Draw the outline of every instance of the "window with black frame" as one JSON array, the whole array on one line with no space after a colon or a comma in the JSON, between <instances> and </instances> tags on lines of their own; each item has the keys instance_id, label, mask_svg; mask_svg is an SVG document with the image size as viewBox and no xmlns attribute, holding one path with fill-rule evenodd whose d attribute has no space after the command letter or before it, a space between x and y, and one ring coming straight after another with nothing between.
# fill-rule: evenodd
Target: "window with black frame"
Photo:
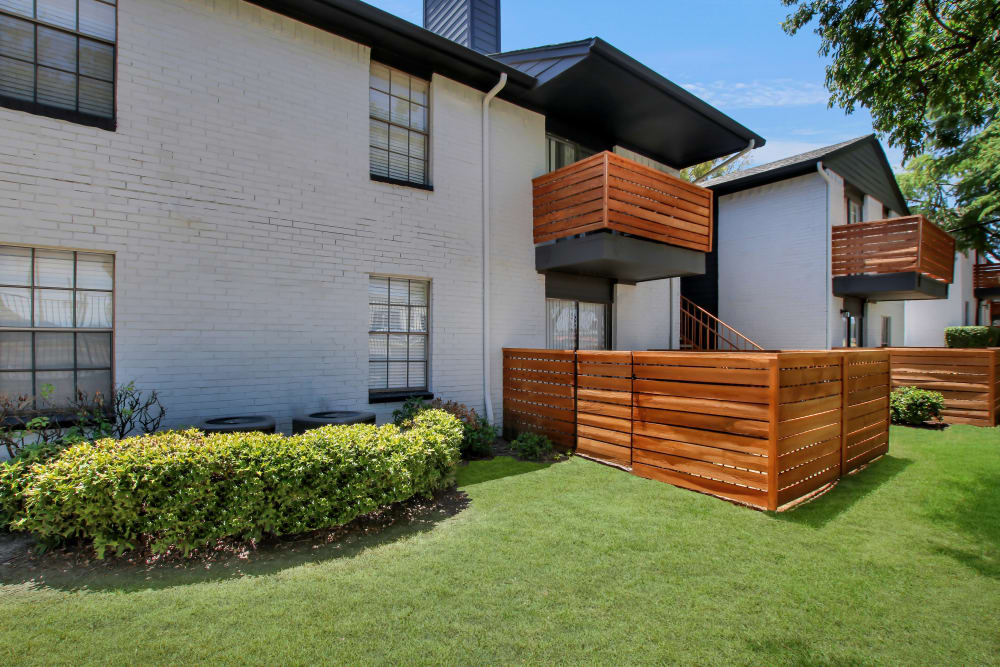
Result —
<instances>
[{"instance_id":1,"label":"window with black frame","mask_svg":"<svg viewBox=\"0 0 1000 667\"><path fill-rule=\"evenodd\" d=\"M117 20L116 0L0 0L0 105L114 130Z\"/></svg>"},{"instance_id":2,"label":"window with black frame","mask_svg":"<svg viewBox=\"0 0 1000 667\"><path fill-rule=\"evenodd\" d=\"M370 276L369 283L369 390L371 396L409 392L426 392L428 385L429 317L430 281L379 276Z\"/></svg>"},{"instance_id":3,"label":"window with black frame","mask_svg":"<svg viewBox=\"0 0 1000 667\"><path fill-rule=\"evenodd\" d=\"M430 181L429 166L429 82L374 61L370 65L370 174L373 179L394 183L429 187Z\"/></svg>"},{"instance_id":4,"label":"window with black frame","mask_svg":"<svg viewBox=\"0 0 1000 667\"><path fill-rule=\"evenodd\" d=\"M91 399L97 393L108 398L112 389L112 373L114 256L110 254L56 250L0 245L0 394L12 399L26 397L36 401L35 407L59 407L67 404L81 392Z\"/></svg>"}]
</instances>

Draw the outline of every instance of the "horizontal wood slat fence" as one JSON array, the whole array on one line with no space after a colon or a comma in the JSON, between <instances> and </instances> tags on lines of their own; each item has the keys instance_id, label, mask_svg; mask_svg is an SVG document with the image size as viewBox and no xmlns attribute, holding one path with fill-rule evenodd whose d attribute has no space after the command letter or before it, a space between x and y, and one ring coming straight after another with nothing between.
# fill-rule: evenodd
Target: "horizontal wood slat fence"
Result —
<instances>
[{"instance_id":1,"label":"horizontal wood slat fence","mask_svg":"<svg viewBox=\"0 0 1000 667\"><path fill-rule=\"evenodd\" d=\"M974 265L973 284L975 289L992 288L1000 287L1000 263L980 263Z\"/></svg>"},{"instance_id":2,"label":"horizontal wood slat fence","mask_svg":"<svg viewBox=\"0 0 1000 667\"><path fill-rule=\"evenodd\" d=\"M559 435L562 448L575 444L579 454L631 469L634 474L772 511L812 493L884 453L888 450L889 353L879 350L800 352L717 353L663 351L579 352L504 349L504 425L509 437L522 430ZM558 390L521 389L526 373L559 373ZM546 396L568 397L575 387L575 432L567 431L567 402L550 405ZM557 384L547 376L531 382ZM549 366L525 368L527 361ZM564 369L575 362L572 374Z\"/></svg>"},{"instance_id":3,"label":"horizontal wood slat fence","mask_svg":"<svg viewBox=\"0 0 1000 667\"><path fill-rule=\"evenodd\" d=\"M1000 395L1000 348L886 348L889 352L893 388L911 386L941 392L946 402L941 418L948 423L958 423L989 427L997 424Z\"/></svg>"},{"instance_id":4,"label":"horizontal wood slat fence","mask_svg":"<svg viewBox=\"0 0 1000 667\"><path fill-rule=\"evenodd\" d=\"M832 272L834 276L915 272L949 284L953 281L955 246L954 238L922 216L917 215L890 219L835 226L832 230Z\"/></svg>"},{"instance_id":5,"label":"horizontal wood slat fence","mask_svg":"<svg viewBox=\"0 0 1000 667\"><path fill-rule=\"evenodd\" d=\"M713 196L709 190L610 152L606 151L533 179L534 242L539 243L598 230L611 230L703 252L711 251L713 216Z\"/></svg>"}]
</instances>

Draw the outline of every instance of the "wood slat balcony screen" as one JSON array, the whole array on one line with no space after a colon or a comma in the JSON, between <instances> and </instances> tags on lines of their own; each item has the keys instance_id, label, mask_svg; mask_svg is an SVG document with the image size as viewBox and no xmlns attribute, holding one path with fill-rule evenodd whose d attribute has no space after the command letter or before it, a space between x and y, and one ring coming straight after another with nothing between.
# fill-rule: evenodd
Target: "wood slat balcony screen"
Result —
<instances>
[{"instance_id":1,"label":"wood slat balcony screen","mask_svg":"<svg viewBox=\"0 0 1000 667\"><path fill-rule=\"evenodd\" d=\"M978 289L983 288L996 288L1000 287L1000 264L992 263L983 263L974 265L974 288Z\"/></svg>"},{"instance_id":2,"label":"wood slat balcony screen","mask_svg":"<svg viewBox=\"0 0 1000 667\"><path fill-rule=\"evenodd\" d=\"M818 490L888 450L889 353L884 350L849 351L729 353L635 351L631 352L556 352L575 357L577 453L623 467L631 466L633 474L772 511ZM544 351L509 350L505 352L504 415L518 421L504 424L510 435L519 430L565 433L561 428L552 428L552 419L565 426L565 408L556 405L552 413L517 407L525 400L519 389L508 394L509 376L525 372L507 361L509 352L519 359L534 359ZM551 394L532 392L531 406Z\"/></svg>"},{"instance_id":3,"label":"wood slat balcony screen","mask_svg":"<svg viewBox=\"0 0 1000 667\"><path fill-rule=\"evenodd\" d=\"M709 190L606 151L533 179L534 215L534 243L539 243L598 230L609 230L708 253L712 248L713 198Z\"/></svg>"},{"instance_id":4,"label":"wood slat balcony screen","mask_svg":"<svg viewBox=\"0 0 1000 667\"><path fill-rule=\"evenodd\" d=\"M836 276L917 272L936 280L950 284L953 280L955 239L922 216L917 215L876 221L836 226L832 228L832 274Z\"/></svg>"},{"instance_id":5,"label":"wood slat balcony screen","mask_svg":"<svg viewBox=\"0 0 1000 667\"><path fill-rule=\"evenodd\" d=\"M997 424L1000 393L1000 348L973 349L955 348L889 348L892 387L911 386L941 392L946 404L941 416L946 423L959 423L990 427Z\"/></svg>"}]
</instances>

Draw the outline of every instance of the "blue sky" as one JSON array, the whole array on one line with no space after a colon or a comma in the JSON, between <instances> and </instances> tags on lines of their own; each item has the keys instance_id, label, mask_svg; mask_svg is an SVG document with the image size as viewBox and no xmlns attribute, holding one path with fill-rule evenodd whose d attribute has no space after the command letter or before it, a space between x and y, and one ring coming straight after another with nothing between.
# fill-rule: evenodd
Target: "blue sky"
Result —
<instances>
[{"instance_id":1,"label":"blue sky","mask_svg":"<svg viewBox=\"0 0 1000 667\"><path fill-rule=\"evenodd\" d=\"M658 0L534 0L501 0L503 51L598 36L702 98L767 139L767 144L750 155L756 165L872 132L871 119L864 109L847 116L840 108L827 109L828 94L823 85L826 61L818 55L819 38L810 31L790 37L779 27L788 11L779 0L704 0L682 2ZM422 24L422 0L369 0L373 5L415 23ZM902 154L885 145L890 162L898 169Z\"/></svg>"}]
</instances>

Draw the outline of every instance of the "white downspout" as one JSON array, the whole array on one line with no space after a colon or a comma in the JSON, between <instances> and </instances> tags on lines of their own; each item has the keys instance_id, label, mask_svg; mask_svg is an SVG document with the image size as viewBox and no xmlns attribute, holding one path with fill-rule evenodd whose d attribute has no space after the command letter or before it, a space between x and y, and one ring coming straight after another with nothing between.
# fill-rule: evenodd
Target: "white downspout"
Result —
<instances>
[{"instance_id":1,"label":"white downspout","mask_svg":"<svg viewBox=\"0 0 1000 667\"><path fill-rule=\"evenodd\" d=\"M755 147L755 140L751 139L746 147L723 162L717 165L703 175L695 179L694 183L699 183L709 178L713 174L749 152Z\"/></svg>"},{"instance_id":2,"label":"white downspout","mask_svg":"<svg viewBox=\"0 0 1000 667\"><path fill-rule=\"evenodd\" d=\"M482 269L482 298L483 308L482 312L483 376L483 385L486 416L490 424L494 423L494 419L491 392L490 327L490 308L491 238L490 217L491 201L490 186L491 182L490 155L489 106L494 97L505 87L508 77L507 73L501 73L499 82L484 96L482 110L482 237L483 256Z\"/></svg>"},{"instance_id":3,"label":"white downspout","mask_svg":"<svg viewBox=\"0 0 1000 667\"><path fill-rule=\"evenodd\" d=\"M823 166L822 160L816 163L817 171L826 183L826 243L825 247L826 257L826 275L828 280L830 280L832 271L831 260L832 229L830 223L830 190L833 184L832 179ZM832 285L828 282L826 288L826 331L827 347L832 348L830 325L831 318L830 318L832 303Z\"/></svg>"}]
</instances>

